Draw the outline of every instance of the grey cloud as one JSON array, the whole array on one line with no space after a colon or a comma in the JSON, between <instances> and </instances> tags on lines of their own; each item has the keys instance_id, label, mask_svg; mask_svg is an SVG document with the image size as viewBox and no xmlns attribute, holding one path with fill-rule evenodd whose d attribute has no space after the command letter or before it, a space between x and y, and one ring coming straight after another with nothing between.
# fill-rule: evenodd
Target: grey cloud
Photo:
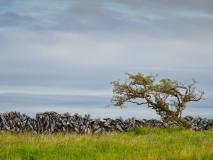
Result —
<instances>
[{"instance_id":1,"label":"grey cloud","mask_svg":"<svg viewBox=\"0 0 213 160\"><path fill-rule=\"evenodd\" d=\"M39 22L39 21L32 17L18 15L17 13L12 12L8 12L6 13L1 15L0 18L0 26L5 27L10 27L15 28L19 26L28 26L29 24L33 26L34 25Z\"/></svg>"},{"instance_id":2,"label":"grey cloud","mask_svg":"<svg viewBox=\"0 0 213 160\"><path fill-rule=\"evenodd\" d=\"M4 5L9 4L13 2L13 0L1 0L0 3L0 5Z\"/></svg>"},{"instance_id":3,"label":"grey cloud","mask_svg":"<svg viewBox=\"0 0 213 160\"><path fill-rule=\"evenodd\" d=\"M115 33L118 32L138 32L147 35L155 35L155 33L159 36L165 36L173 33L174 35L178 36L180 35L185 36L186 32L192 34L196 34L197 30L201 27L205 30L201 31L205 33L212 31L211 29L213 22L213 13L208 11L212 8L212 2L207 0L203 1L167 1L163 0L157 1L118 1L109 1L105 2L95 1L64 1L59 3L58 1L51 1L46 0L38 3L25 1L17 1L20 3L26 5L16 7L14 3L11 0L10 5L5 5L5 10L2 14L2 20L0 23L2 26L6 25L12 27L13 24L19 25L20 28L28 28L37 30L50 30L48 29L57 30L61 30L85 32L91 31L95 32L100 31L106 31ZM132 27L132 31L128 29ZM172 31L176 30L176 34ZM49 1L51 5L48 4ZM3 9L4 4L2 6Z\"/></svg>"},{"instance_id":4,"label":"grey cloud","mask_svg":"<svg viewBox=\"0 0 213 160\"><path fill-rule=\"evenodd\" d=\"M177 10L181 11L181 9L195 10L208 11L212 11L213 2L210 0L198 1L200 0L177 0L179 1L173 0L151 0L153 1L145 0L132 0L134 1L128 0L117 0L113 2L117 2L119 4L123 4L127 5L131 7L136 7L141 8L141 6L145 6L148 8L154 8L158 10Z\"/></svg>"}]
</instances>

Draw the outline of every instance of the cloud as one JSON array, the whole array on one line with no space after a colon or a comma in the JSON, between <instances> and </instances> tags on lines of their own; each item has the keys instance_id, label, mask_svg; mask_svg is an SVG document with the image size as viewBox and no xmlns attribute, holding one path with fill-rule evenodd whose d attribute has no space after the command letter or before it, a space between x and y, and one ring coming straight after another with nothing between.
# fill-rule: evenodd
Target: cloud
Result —
<instances>
[{"instance_id":1,"label":"cloud","mask_svg":"<svg viewBox=\"0 0 213 160\"><path fill-rule=\"evenodd\" d=\"M166 37L171 36L188 36L196 35L201 36L207 33L212 35L212 29L213 21L212 23L213 15L212 8L213 4L211 1L207 0L201 2L197 0L195 1L168 1L164 0L152 1L128 1L130 0L122 1L119 0L115 1L108 1L104 2L100 1L65 1L61 2L57 1L51 1L47 0L34 2L35 1L20 1L11 1L1 4L0 9L1 9L0 13L2 21L0 21L0 26L7 27L35 30L48 30L82 32L111 32L115 33L122 32L136 32L143 35L162 36ZM199 34L201 29L202 34Z\"/></svg>"},{"instance_id":2,"label":"cloud","mask_svg":"<svg viewBox=\"0 0 213 160\"><path fill-rule=\"evenodd\" d=\"M68 88L70 89L63 88L45 87L23 87L25 86L20 87L16 86L17 87L1 87L0 94L4 95L7 94L18 94L35 95L42 95L59 96L89 96L111 96L112 94L110 90L109 91L103 90L105 91L97 90L91 90L75 89Z\"/></svg>"},{"instance_id":3,"label":"cloud","mask_svg":"<svg viewBox=\"0 0 213 160\"><path fill-rule=\"evenodd\" d=\"M212 94L213 89L211 84L213 77L211 73L213 68L212 60L213 24L213 12L212 8L213 2L209 0L200 1L196 0L181 1L156 0L152 1L144 0L135 0L95 1L89 0L85 1L67 0L62 1L50 0L37 1L27 0L1 0L0 5L0 91L3 97L13 97L15 93L22 96L20 104L24 104L24 99L29 98L31 102L40 101L39 105L47 103L49 99L47 95L57 97L69 95L87 96L91 95L99 97L106 104L109 100L109 95L107 95L112 88L108 83L119 78L125 79L125 72L135 73L142 72L145 74L155 73L160 75L160 79L166 77L183 81L189 80L193 77L199 81L198 88L203 89L209 95L209 99L201 104L209 107L212 103ZM66 98L59 98L57 102L67 102ZM41 100L43 95L47 96L45 101ZM200 108L196 103L191 105ZM11 99L15 103L18 98ZM10 99L5 98L5 102Z\"/></svg>"},{"instance_id":4,"label":"cloud","mask_svg":"<svg viewBox=\"0 0 213 160\"><path fill-rule=\"evenodd\" d=\"M16 13L12 12L8 12L6 13L1 15L0 18L1 19L0 24L1 27L16 27L21 26L21 27L26 25L27 27L29 24L34 25L39 22L38 21L38 20L32 17L26 16L22 16Z\"/></svg>"},{"instance_id":5,"label":"cloud","mask_svg":"<svg viewBox=\"0 0 213 160\"><path fill-rule=\"evenodd\" d=\"M93 88L104 86L108 87L109 82L120 77L126 72L136 72L140 71L149 74L150 72L155 73L171 75L175 73L174 78L182 78L188 75L189 79L193 78L199 78L203 81L208 81L208 85L213 78L210 73L213 67L211 62L212 52L212 41L195 40L185 39L166 39L134 35L129 36L128 34L119 35L100 35L83 33L67 32L41 32L23 31L3 32L0 38L0 49L1 47L0 61L1 85L13 85L54 86L68 86L72 88L75 86L84 88L85 87ZM203 75L201 79L199 75Z\"/></svg>"}]
</instances>

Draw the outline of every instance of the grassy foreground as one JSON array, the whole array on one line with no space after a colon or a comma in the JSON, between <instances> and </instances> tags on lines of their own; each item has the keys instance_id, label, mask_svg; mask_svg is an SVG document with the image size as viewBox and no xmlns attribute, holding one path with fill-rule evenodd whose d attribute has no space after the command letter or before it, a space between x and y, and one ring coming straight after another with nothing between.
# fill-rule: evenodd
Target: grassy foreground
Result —
<instances>
[{"instance_id":1,"label":"grassy foreground","mask_svg":"<svg viewBox=\"0 0 213 160\"><path fill-rule=\"evenodd\" d=\"M213 160L213 131L197 131L197 132L181 128L169 128L165 129L157 128L134 128L131 132L125 133L117 133L117 132L98 135L81 135L71 134L41 135L37 135L29 133L19 134L4 133L0 134L0 159L4 160L11 159L20 160L25 159L34 160L32 159L45 160L53 160L74 159L79 160L83 159L88 160L112 160L110 159L119 160L133 159L148 160L156 160L165 159L170 160L189 159L194 160L198 159L203 160L207 159L209 160Z\"/></svg>"}]
</instances>

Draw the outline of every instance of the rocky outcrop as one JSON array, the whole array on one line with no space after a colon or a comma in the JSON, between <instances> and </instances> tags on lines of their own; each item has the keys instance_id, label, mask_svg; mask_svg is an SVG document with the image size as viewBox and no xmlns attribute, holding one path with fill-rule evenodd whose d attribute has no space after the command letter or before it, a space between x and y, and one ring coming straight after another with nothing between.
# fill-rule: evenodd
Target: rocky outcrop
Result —
<instances>
[{"instance_id":1,"label":"rocky outcrop","mask_svg":"<svg viewBox=\"0 0 213 160\"><path fill-rule=\"evenodd\" d=\"M55 112L51 112L37 113L35 119L28 116L24 114L20 114L19 112L8 112L4 113L0 113L0 132L6 131L17 132L23 132L28 131L26 132L41 133L52 133L63 132L83 134L95 134L114 131L124 132L128 131L135 126L140 127L152 127L159 126L157 127L179 126L183 125L194 130L206 130L213 129L213 120L197 117L199 118L194 118L189 116L185 117L179 122L170 122L166 123L159 120L153 119L150 120L142 119L131 118L123 120L121 117L116 119L106 118L101 119L99 118L93 119L88 115L82 116L78 114L71 115L68 113L63 114L59 114Z\"/></svg>"}]
</instances>

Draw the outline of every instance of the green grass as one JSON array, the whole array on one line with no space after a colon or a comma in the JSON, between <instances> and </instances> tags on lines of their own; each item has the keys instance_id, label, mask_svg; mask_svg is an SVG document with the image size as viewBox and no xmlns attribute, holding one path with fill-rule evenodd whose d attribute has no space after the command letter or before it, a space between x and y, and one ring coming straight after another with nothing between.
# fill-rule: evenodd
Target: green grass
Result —
<instances>
[{"instance_id":1,"label":"green grass","mask_svg":"<svg viewBox=\"0 0 213 160\"><path fill-rule=\"evenodd\" d=\"M4 133L0 134L0 160L14 159L17 160L27 159L32 160L53 160L74 159L79 160L83 159L88 160L114 160L132 160L136 159L145 160L175 160L186 159L197 160L195 159L204 160L213 160L213 131L197 131L197 132L181 128L169 128L165 129L159 128L134 128L131 132L121 133L116 132L99 135L87 135L65 134L47 135L37 135L29 133L19 134Z\"/></svg>"}]
</instances>

